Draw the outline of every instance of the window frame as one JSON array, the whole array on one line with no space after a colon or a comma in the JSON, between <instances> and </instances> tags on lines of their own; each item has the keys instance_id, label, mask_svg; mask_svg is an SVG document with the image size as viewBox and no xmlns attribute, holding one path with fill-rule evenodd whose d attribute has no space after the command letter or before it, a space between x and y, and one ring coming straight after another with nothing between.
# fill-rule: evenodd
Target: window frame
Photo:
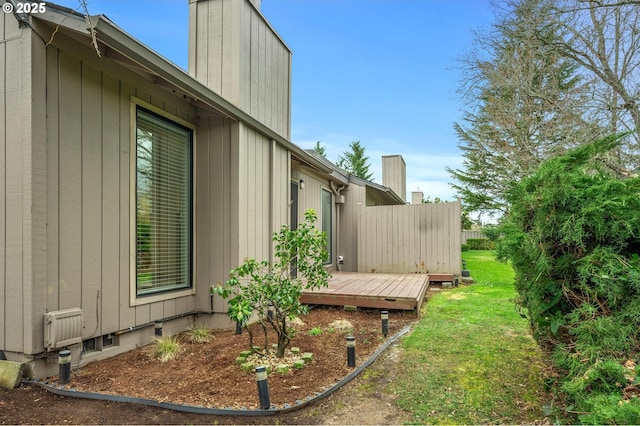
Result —
<instances>
[{"instance_id":1,"label":"window frame","mask_svg":"<svg viewBox=\"0 0 640 426\"><path fill-rule=\"evenodd\" d=\"M320 204L321 210L320 225L321 231L326 232L327 236L327 247L328 257L322 261L324 265L329 265L333 264L333 215L333 195L332 191L325 187L321 187L321 195ZM329 212L329 228L327 232L324 228L325 222L325 204L324 195L326 192L329 196L328 210Z\"/></svg>"},{"instance_id":2,"label":"window frame","mask_svg":"<svg viewBox=\"0 0 640 426\"><path fill-rule=\"evenodd\" d=\"M195 252L197 231L195 233L196 191L195 164L196 152L196 126L159 108L132 96L130 104L130 206L129 230L130 260L129 268L130 272L129 284L130 290L130 306L136 306L193 295L196 293L195 276L196 267L195 262L196 257ZM139 108L149 113L176 125L191 130L191 154L190 159L191 165L190 169L191 191L190 197L191 201L190 251L190 280L189 287L163 290L146 294L138 294L137 281L137 165L137 134L138 124L137 113Z\"/></svg>"}]
</instances>

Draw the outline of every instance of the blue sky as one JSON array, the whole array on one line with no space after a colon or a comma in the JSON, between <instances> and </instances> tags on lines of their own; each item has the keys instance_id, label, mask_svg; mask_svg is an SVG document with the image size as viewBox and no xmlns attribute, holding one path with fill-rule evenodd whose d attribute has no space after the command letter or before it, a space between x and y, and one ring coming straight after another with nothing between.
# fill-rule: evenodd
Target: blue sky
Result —
<instances>
[{"instance_id":1,"label":"blue sky","mask_svg":"<svg viewBox=\"0 0 640 426\"><path fill-rule=\"evenodd\" d=\"M493 17L488 0L262 0L262 12L292 51L292 141L305 148L312 148L318 140L326 149L328 158L335 162L353 140L360 140L370 158L374 181L381 183L381 155L403 154L407 167L407 201L411 191L420 190L427 196L453 200L455 196L445 167L458 168L462 163L452 122L460 120L462 103L456 92L460 77L456 61L472 48L473 31L489 27ZM182 68L187 69L188 31L188 0L88 0L89 14L105 14L121 28ZM59 4L78 9L79 0L53 0Z\"/></svg>"}]
</instances>

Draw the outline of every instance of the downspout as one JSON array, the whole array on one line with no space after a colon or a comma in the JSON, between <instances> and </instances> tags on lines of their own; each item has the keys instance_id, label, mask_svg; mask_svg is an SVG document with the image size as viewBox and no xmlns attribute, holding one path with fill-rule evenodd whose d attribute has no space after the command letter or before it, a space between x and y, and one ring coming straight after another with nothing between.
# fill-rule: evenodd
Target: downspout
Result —
<instances>
[{"instance_id":1,"label":"downspout","mask_svg":"<svg viewBox=\"0 0 640 426\"><path fill-rule=\"evenodd\" d=\"M273 138L271 141L270 160L270 172L269 195L269 221L270 231L272 235L275 231L274 224L274 218L275 214L274 210L276 205L273 198L275 193L274 189L276 184L275 171L276 142ZM270 240L269 249L269 259L272 263L274 260L274 251L272 242Z\"/></svg>"},{"instance_id":2,"label":"downspout","mask_svg":"<svg viewBox=\"0 0 640 426\"><path fill-rule=\"evenodd\" d=\"M334 203L336 206L336 256L339 256L340 250L340 204ZM340 196L341 191L346 187L343 185L338 188L335 187L334 181L330 181L330 187L333 193L336 198ZM336 258L336 267L340 270L343 268L337 264L338 261Z\"/></svg>"}]
</instances>

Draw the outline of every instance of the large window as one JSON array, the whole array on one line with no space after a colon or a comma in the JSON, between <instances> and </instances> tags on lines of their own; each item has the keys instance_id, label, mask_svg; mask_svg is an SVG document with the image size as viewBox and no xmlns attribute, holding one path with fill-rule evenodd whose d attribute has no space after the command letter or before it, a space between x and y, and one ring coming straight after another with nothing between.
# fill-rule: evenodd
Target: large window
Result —
<instances>
[{"instance_id":1,"label":"large window","mask_svg":"<svg viewBox=\"0 0 640 426\"><path fill-rule=\"evenodd\" d=\"M193 134L192 130L137 106L135 143L136 157L135 221L136 271L136 296L144 296L173 290L190 288L192 284L192 229L193 223L192 192L192 146Z\"/></svg>"},{"instance_id":2,"label":"large window","mask_svg":"<svg viewBox=\"0 0 640 426\"><path fill-rule=\"evenodd\" d=\"M321 215L322 227L322 231L326 233L327 237L327 244L326 246L328 254L326 260L325 258L325 263L332 263L332 193L326 189L322 189L322 198L321 202L322 210Z\"/></svg>"}]
</instances>

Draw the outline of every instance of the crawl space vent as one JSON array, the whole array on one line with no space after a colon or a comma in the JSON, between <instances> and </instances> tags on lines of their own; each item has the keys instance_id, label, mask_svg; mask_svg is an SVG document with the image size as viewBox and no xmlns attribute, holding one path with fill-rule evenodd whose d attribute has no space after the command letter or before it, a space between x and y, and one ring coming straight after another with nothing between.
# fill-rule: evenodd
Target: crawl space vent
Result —
<instances>
[{"instance_id":1,"label":"crawl space vent","mask_svg":"<svg viewBox=\"0 0 640 426\"><path fill-rule=\"evenodd\" d=\"M74 344L82 342L83 317L81 308L73 308L69 309L49 312L45 314L44 323L45 329L44 344L47 350L58 349Z\"/></svg>"}]
</instances>

